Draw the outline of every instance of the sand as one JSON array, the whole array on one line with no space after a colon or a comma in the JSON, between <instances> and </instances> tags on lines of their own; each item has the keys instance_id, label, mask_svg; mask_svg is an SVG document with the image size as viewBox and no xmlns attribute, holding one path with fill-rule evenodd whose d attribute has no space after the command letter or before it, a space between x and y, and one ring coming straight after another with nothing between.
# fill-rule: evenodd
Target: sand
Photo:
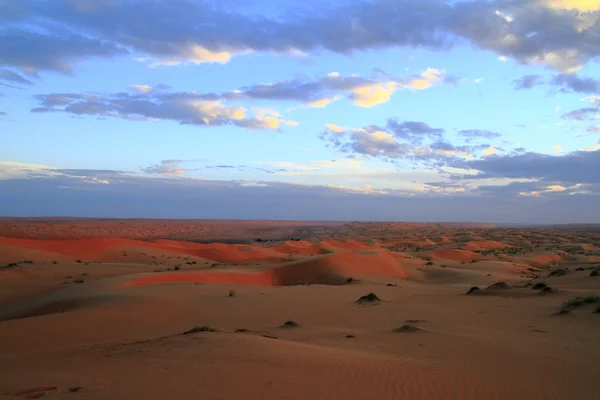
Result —
<instances>
[{"instance_id":1,"label":"sand","mask_svg":"<svg viewBox=\"0 0 600 400\"><path fill-rule=\"evenodd\" d=\"M269 242L249 240L259 222L227 221L228 243L200 243L153 236L149 227L156 226L165 232L217 230L219 222L141 221L45 220L43 231L39 221L9 220L11 234L0 238L0 265L17 264L0 268L0 399L46 398L113 399L182 398L227 399L597 399L600 370L600 315L593 312L599 304L585 304L559 315L562 303L575 297L600 295L600 276L590 276L598 265L599 236L594 233L574 233L563 230L502 229L487 225L354 223L324 227L288 241L294 223L281 223L281 232L271 228ZM65 224L85 226L86 237L77 238L71 233L60 239ZM382 301L357 304L356 299L371 292ZM552 288L549 292L531 288L542 281ZM204 326L199 332L183 335L185 331ZM104 232L130 232L111 237ZM465 295L473 285L481 289ZM10 229L0 223L0 233ZM93 224L101 233L94 235Z\"/></svg>"}]
</instances>

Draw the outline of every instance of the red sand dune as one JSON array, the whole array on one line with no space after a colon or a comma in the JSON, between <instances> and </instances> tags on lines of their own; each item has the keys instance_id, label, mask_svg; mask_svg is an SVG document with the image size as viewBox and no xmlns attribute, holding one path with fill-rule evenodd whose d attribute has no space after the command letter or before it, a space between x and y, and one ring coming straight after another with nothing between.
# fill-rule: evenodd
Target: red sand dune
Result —
<instances>
[{"instance_id":1,"label":"red sand dune","mask_svg":"<svg viewBox=\"0 0 600 400\"><path fill-rule=\"evenodd\" d=\"M470 262L474 260L484 259L485 258L473 252L464 250L454 249L439 249L441 250L436 250L431 253L431 256L435 258L449 260L457 262Z\"/></svg>"},{"instance_id":2,"label":"red sand dune","mask_svg":"<svg viewBox=\"0 0 600 400\"><path fill-rule=\"evenodd\" d=\"M11 250L20 249L25 249L29 252L34 251L42 251L43 259L38 261L45 262L56 259L56 255L67 256L77 259L99 261L114 261L114 257L122 253L141 253L152 250L159 251L163 254L168 253L197 257L223 262L261 261L268 262L281 262L288 255L279 253L270 249L258 246L219 244L203 244L162 240L152 241L141 241L129 239L116 239L104 238L69 240L37 240L0 237L0 245L8 246ZM33 257L37 253L32 253Z\"/></svg>"},{"instance_id":3,"label":"red sand dune","mask_svg":"<svg viewBox=\"0 0 600 400\"><path fill-rule=\"evenodd\" d=\"M409 275L401 266L399 258L385 252L374 254L366 254L343 252L305 261L295 262L259 273L208 271L164 273L141 277L129 282L133 286L140 286L156 284L201 282L206 283L224 283L240 285L288 286L300 282L319 284L344 284L347 278L364 278L382 276L401 279Z\"/></svg>"},{"instance_id":4,"label":"red sand dune","mask_svg":"<svg viewBox=\"0 0 600 400\"><path fill-rule=\"evenodd\" d=\"M311 281L315 283L343 283L347 277L360 278L379 276L384 276L396 278L403 278L408 276L407 272L403 269L398 258L384 251L374 254L365 254L346 252L338 253L310 260L290 264L270 271L273 275L273 283L277 285L291 285L299 281Z\"/></svg>"}]
</instances>

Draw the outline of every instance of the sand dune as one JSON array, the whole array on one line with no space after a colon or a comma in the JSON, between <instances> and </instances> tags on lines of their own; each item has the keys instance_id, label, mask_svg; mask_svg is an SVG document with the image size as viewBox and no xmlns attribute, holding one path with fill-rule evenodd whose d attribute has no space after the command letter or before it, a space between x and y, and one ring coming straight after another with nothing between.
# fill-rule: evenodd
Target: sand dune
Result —
<instances>
[{"instance_id":1,"label":"sand dune","mask_svg":"<svg viewBox=\"0 0 600 400\"><path fill-rule=\"evenodd\" d=\"M552 232L517 229L500 230L473 225L356 223L319 228L318 234L306 240L283 240L240 244L200 243L155 236L161 232L203 231L203 224L157 221L127 223L100 221L96 236L90 222L79 222L88 239L61 239L58 233L69 220L42 223L50 237L40 237L40 221L33 223L31 232L11 231L11 237L0 238L0 288L0 399L75 397L92 400L161 398L236 399L432 399L567 399L596 400L600 362L600 333L593 295L600 295L600 277L594 275L599 237L562 231L560 243ZM227 239L221 231L249 236L257 231L236 228L233 222L222 224L207 222L206 229ZM275 237L289 234L290 224L280 223L268 232ZM358 305L357 299L373 292L381 301ZM561 314L563 303L576 298L588 298ZM107 237L106 232L122 232L126 237ZM265 221L253 226L270 227ZM141 227L155 231L135 232Z\"/></svg>"},{"instance_id":2,"label":"sand dune","mask_svg":"<svg viewBox=\"0 0 600 400\"><path fill-rule=\"evenodd\" d=\"M486 258L478 254L470 251L455 249L443 249L441 250L436 250L431 253L432 257L440 259L448 260L458 262L470 262Z\"/></svg>"}]
</instances>

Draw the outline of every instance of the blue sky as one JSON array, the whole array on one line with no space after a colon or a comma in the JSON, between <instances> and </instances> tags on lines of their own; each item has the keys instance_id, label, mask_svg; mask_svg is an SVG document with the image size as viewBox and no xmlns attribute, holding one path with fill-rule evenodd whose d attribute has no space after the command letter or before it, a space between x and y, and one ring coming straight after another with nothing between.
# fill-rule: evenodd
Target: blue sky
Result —
<instances>
[{"instance_id":1,"label":"blue sky","mask_svg":"<svg viewBox=\"0 0 600 400\"><path fill-rule=\"evenodd\" d=\"M524 0L515 5L505 1L363 0L334 2L328 7L309 0L300 11L290 2L232 0L220 3L192 0L140 2L135 0L64 0L60 1L6 0L0 2L0 72L0 215L47 215L221 218L332 219L359 220L375 219L516 222L600 222L600 150L600 3L594 0ZM268 197L294 206L294 210L272 206L267 212L258 200ZM424 205L418 213L405 211L411 203ZM177 202L165 192L182 193ZM244 203L244 196L252 196L256 203Z\"/></svg>"}]
</instances>

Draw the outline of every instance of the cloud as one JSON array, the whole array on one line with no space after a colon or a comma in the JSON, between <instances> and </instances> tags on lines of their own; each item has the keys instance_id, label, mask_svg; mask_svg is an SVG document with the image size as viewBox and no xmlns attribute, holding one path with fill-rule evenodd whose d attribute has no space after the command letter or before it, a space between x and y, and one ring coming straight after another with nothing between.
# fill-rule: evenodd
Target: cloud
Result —
<instances>
[{"instance_id":1,"label":"cloud","mask_svg":"<svg viewBox=\"0 0 600 400\"><path fill-rule=\"evenodd\" d=\"M553 146L553 149L554 151L559 153L563 151L562 147L560 145L557 145Z\"/></svg>"},{"instance_id":2,"label":"cloud","mask_svg":"<svg viewBox=\"0 0 600 400\"><path fill-rule=\"evenodd\" d=\"M445 78L445 71L429 68L419 74L400 77L388 75L384 73L375 78L366 78L353 75L330 74L313 80L298 79L266 84L257 84L221 94L207 94L206 97L219 98L230 100L253 99L263 100L292 101L302 102L312 107L324 107L331 103L340 99L344 96L354 104L358 106L368 108L389 101L394 93L399 90L423 90L438 84L446 83Z\"/></svg>"},{"instance_id":3,"label":"cloud","mask_svg":"<svg viewBox=\"0 0 600 400\"><path fill-rule=\"evenodd\" d=\"M600 150L600 139L594 146L581 148L580 151L590 152L594 152Z\"/></svg>"},{"instance_id":4,"label":"cloud","mask_svg":"<svg viewBox=\"0 0 600 400\"><path fill-rule=\"evenodd\" d=\"M146 93L150 93L153 89L151 86L147 85L139 85L135 84L130 86L132 90L137 91L135 92L146 94Z\"/></svg>"},{"instance_id":5,"label":"cloud","mask_svg":"<svg viewBox=\"0 0 600 400\"><path fill-rule=\"evenodd\" d=\"M593 114L600 113L600 107L589 107L587 108L582 108L571 111L562 115L562 119L568 119L580 121L595 119Z\"/></svg>"},{"instance_id":6,"label":"cloud","mask_svg":"<svg viewBox=\"0 0 600 400\"><path fill-rule=\"evenodd\" d=\"M581 11L587 12L600 10L600 3L596 0L545 0L545 3L549 6L553 8L575 9Z\"/></svg>"},{"instance_id":7,"label":"cloud","mask_svg":"<svg viewBox=\"0 0 600 400\"><path fill-rule=\"evenodd\" d=\"M581 77L574 73L572 74L559 74L555 75L548 80L542 79L542 76L537 74L524 76L514 81L513 82L515 89L519 90L524 89L531 89L536 86L545 86L555 88L558 93L576 93L591 94L600 93L600 80L588 77ZM596 96L591 96L584 99L595 103Z\"/></svg>"},{"instance_id":8,"label":"cloud","mask_svg":"<svg viewBox=\"0 0 600 400\"><path fill-rule=\"evenodd\" d=\"M455 166L479 171L476 177L481 179L492 178L534 179L555 184L600 183L600 175L596 172L600 170L600 151L578 151L559 155L550 155L530 152L522 154L512 155L494 156L476 160L468 160L460 162L455 162ZM456 175L465 179L472 179L473 175L467 176Z\"/></svg>"},{"instance_id":9,"label":"cloud","mask_svg":"<svg viewBox=\"0 0 600 400\"><path fill-rule=\"evenodd\" d=\"M13 71L6 69L0 69L0 81L3 81L12 83L30 85L34 83L30 80L25 78L19 74Z\"/></svg>"},{"instance_id":10,"label":"cloud","mask_svg":"<svg viewBox=\"0 0 600 400\"><path fill-rule=\"evenodd\" d=\"M495 147L491 146L482 151L482 156L486 157L491 156L497 153L497 149Z\"/></svg>"},{"instance_id":11,"label":"cloud","mask_svg":"<svg viewBox=\"0 0 600 400\"><path fill-rule=\"evenodd\" d=\"M92 57L110 57L127 54L127 50L122 46L114 42L91 37L77 32L77 29L70 29L56 23L47 23L39 25L34 31L27 26L9 26L1 30L0 41L0 48L4 49L0 54L0 64L18 69L26 73L35 73L41 70L49 70L72 74L72 66L75 62ZM30 20L34 27L36 22Z\"/></svg>"},{"instance_id":12,"label":"cloud","mask_svg":"<svg viewBox=\"0 0 600 400\"><path fill-rule=\"evenodd\" d=\"M208 100L209 96L204 95L193 92L177 92L157 91L153 90L140 93L138 89L136 94L125 93L103 94L75 93L59 93L39 95L35 96L40 106L30 110L35 113L48 112L63 112L75 115L81 115L117 118L144 121L169 120L184 124L211 126L232 125L249 129L279 130L283 126L298 126L297 122L282 118L279 113L273 110L265 113L263 109L256 109L257 115L249 115L248 110L242 107L225 105L221 100Z\"/></svg>"},{"instance_id":13,"label":"cloud","mask_svg":"<svg viewBox=\"0 0 600 400\"><path fill-rule=\"evenodd\" d=\"M526 89L530 89L536 86L543 84L542 80L540 75L536 74L532 74L530 75L526 75L518 79L513 81L514 87L518 90Z\"/></svg>"},{"instance_id":14,"label":"cloud","mask_svg":"<svg viewBox=\"0 0 600 400\"><path fill-rule=\"evenodd\" d=\"M512 58L522 63L545 65L564 72L573 72L600 54L597 11L583 13L595 7L573 0L526 0L511 2L502 0L480 1L405 0L400 8L396 2L385 0L339 2L313 9L288 8L261 1L271 12L258 15L245 11L236 3L201 2L181 0L149 2L140 7L139 1L102 1L83 8L80 1L41 2L33 0L22 0L3 16L7 27L0 38L4 42L0 63L22 69L70 71L72 63L92 56L111 57L129 52L146 55L157 63L174 65L183 62L226 62L236 55L254 53L306 54L324 50L348 55L356 51L381 48L416 47L442 51L458 44L469 43L476 47L496 52L501 60ZM133 20L145 21L134 25Z\"/></svg>"},{"instance_id":15,"label":"cloud","mask_svg":"<svg viewBox=\"0 0 600 400\"><path fill-rule=\"evenodd\" d=\"M462 130L458 132L458 135L465 138L467 142L470 142L479 139L496 139L502 136L500 133L493 132L485 130L474 129L472 130Z\"/></svg>"},{"instance_id":16,"label":"cloud","mask_svg":"<svg viewBox=\"0 0 600 400\"><path fill-rule=\"evenodd\" d=\"M600 133L600 125L594 125L587 128L589 129L585 130L590 133Z\"/></svg>"},{"instance_id":17,"label":"cloud","mask_svg":"<svg viewBox=\"0 0 600 400\"><path fill-rule=\"evenodd\" d=\"M484 78L478 78L474 80L474 83L478 83L482 82Z\"/></svg>"},{"instance_id":18,"label":"cloud","mask_svg":"<svg viewBox=\"0 0 600 400\"><path fill-rule=\"evenodd\" d=\"M181 167L181 163L183 163L183 160L162 160L159 164L155 164L148 167L141 168L142 172L149 174L170 175L180 175L189 171Z\"/></svg>"},{"instance_id":19,"label":"cloud","mask_svg":"<svg viewBox=\"0 0 600 400\"><path fill-rule=\"evenodd\" d=\"M551 80L550 84L558 87L560 92L565 93L572 93L572 92L589 94L600 93L600 80L592 78L584 78L580 77L576 74L558 74Z\"/></svg>"},{"instance_id":20,"label":"cloud","mask_svg":"<svg viewBox=\"0 0 600 400\"><path fill-rule=\"evenodd\" d=\"M587 101L591 103L596 103L600 104L600 96L590 96L586 98L582 98L581 101Z\"/></svg>"},{"instance_id":21,"label":"cloud","mask_svg":"<svg viewBox=\"0 0 600 400\"><path fill-rule=\"evenodd\" d=\"M469 146L464 145L456 146L444 140L444 129L431 127L427 123L420 121L399 121L395 119L388 119L385 126L368 125L362 128L343 129L335 125L327 125L325 130L320 136L328 145L344 153L381 158L388 161L409 160L419 163L437 165L442 164L448 159L454 157L472 157L472 152L487 149L489 145Z\"/></svg>"},{"instance_id":22,"label":"cloud","mask_svg":"<svg viewBox=\"0 0 600 400\"><path fill-rule=\"evenodd\" d=\"M326 124L325 127L330 130L337 133L341 133L345 131L346 130L342 127L338 126L334 124Z\"/></svg>"},{"instance_id":23,"label":"cloud","mask_svg":"<svg viewBox=\"0 0 600 400\"><path fill-rule=\"evenodd\" d=\"M380 189L375 184L365 183L360 188L342 184L322 185L297 184L278 182L206 180L179 177L151 176L138 176L117 171L69 170L48 171L47 175L41 176L40 171L32 169L31 175L0 180L0 206L5 216L62 216L116 218L170 218L247 219L326 220L358 221L393 220L436 222L447 221L541 223L600 222L600 215L596 212L598 197L580 189L578 195L570 195L576 190L556 191L550 191L542 196L519 196L517 192L536 190L536 184L530 183L514 184L500 187L488 186L479 190L479 194L471 195L456 189L430 190L426 192Z\"/></svg>"},{"instance_id":24,"label":"cloud","mask_svg":"<svg viewBox=\"0 0 600 400\"><path fill-rule=\"evenodd\" d=\"M406 121L400 123L395 119L389 119L387 125L388 128L396 138L403 139L413 144L419 145L423 143L424 139L429 138L436 140L440 140L445 131L440 128L433 128L424 122Z\"/></svg>"}]
</instances>

